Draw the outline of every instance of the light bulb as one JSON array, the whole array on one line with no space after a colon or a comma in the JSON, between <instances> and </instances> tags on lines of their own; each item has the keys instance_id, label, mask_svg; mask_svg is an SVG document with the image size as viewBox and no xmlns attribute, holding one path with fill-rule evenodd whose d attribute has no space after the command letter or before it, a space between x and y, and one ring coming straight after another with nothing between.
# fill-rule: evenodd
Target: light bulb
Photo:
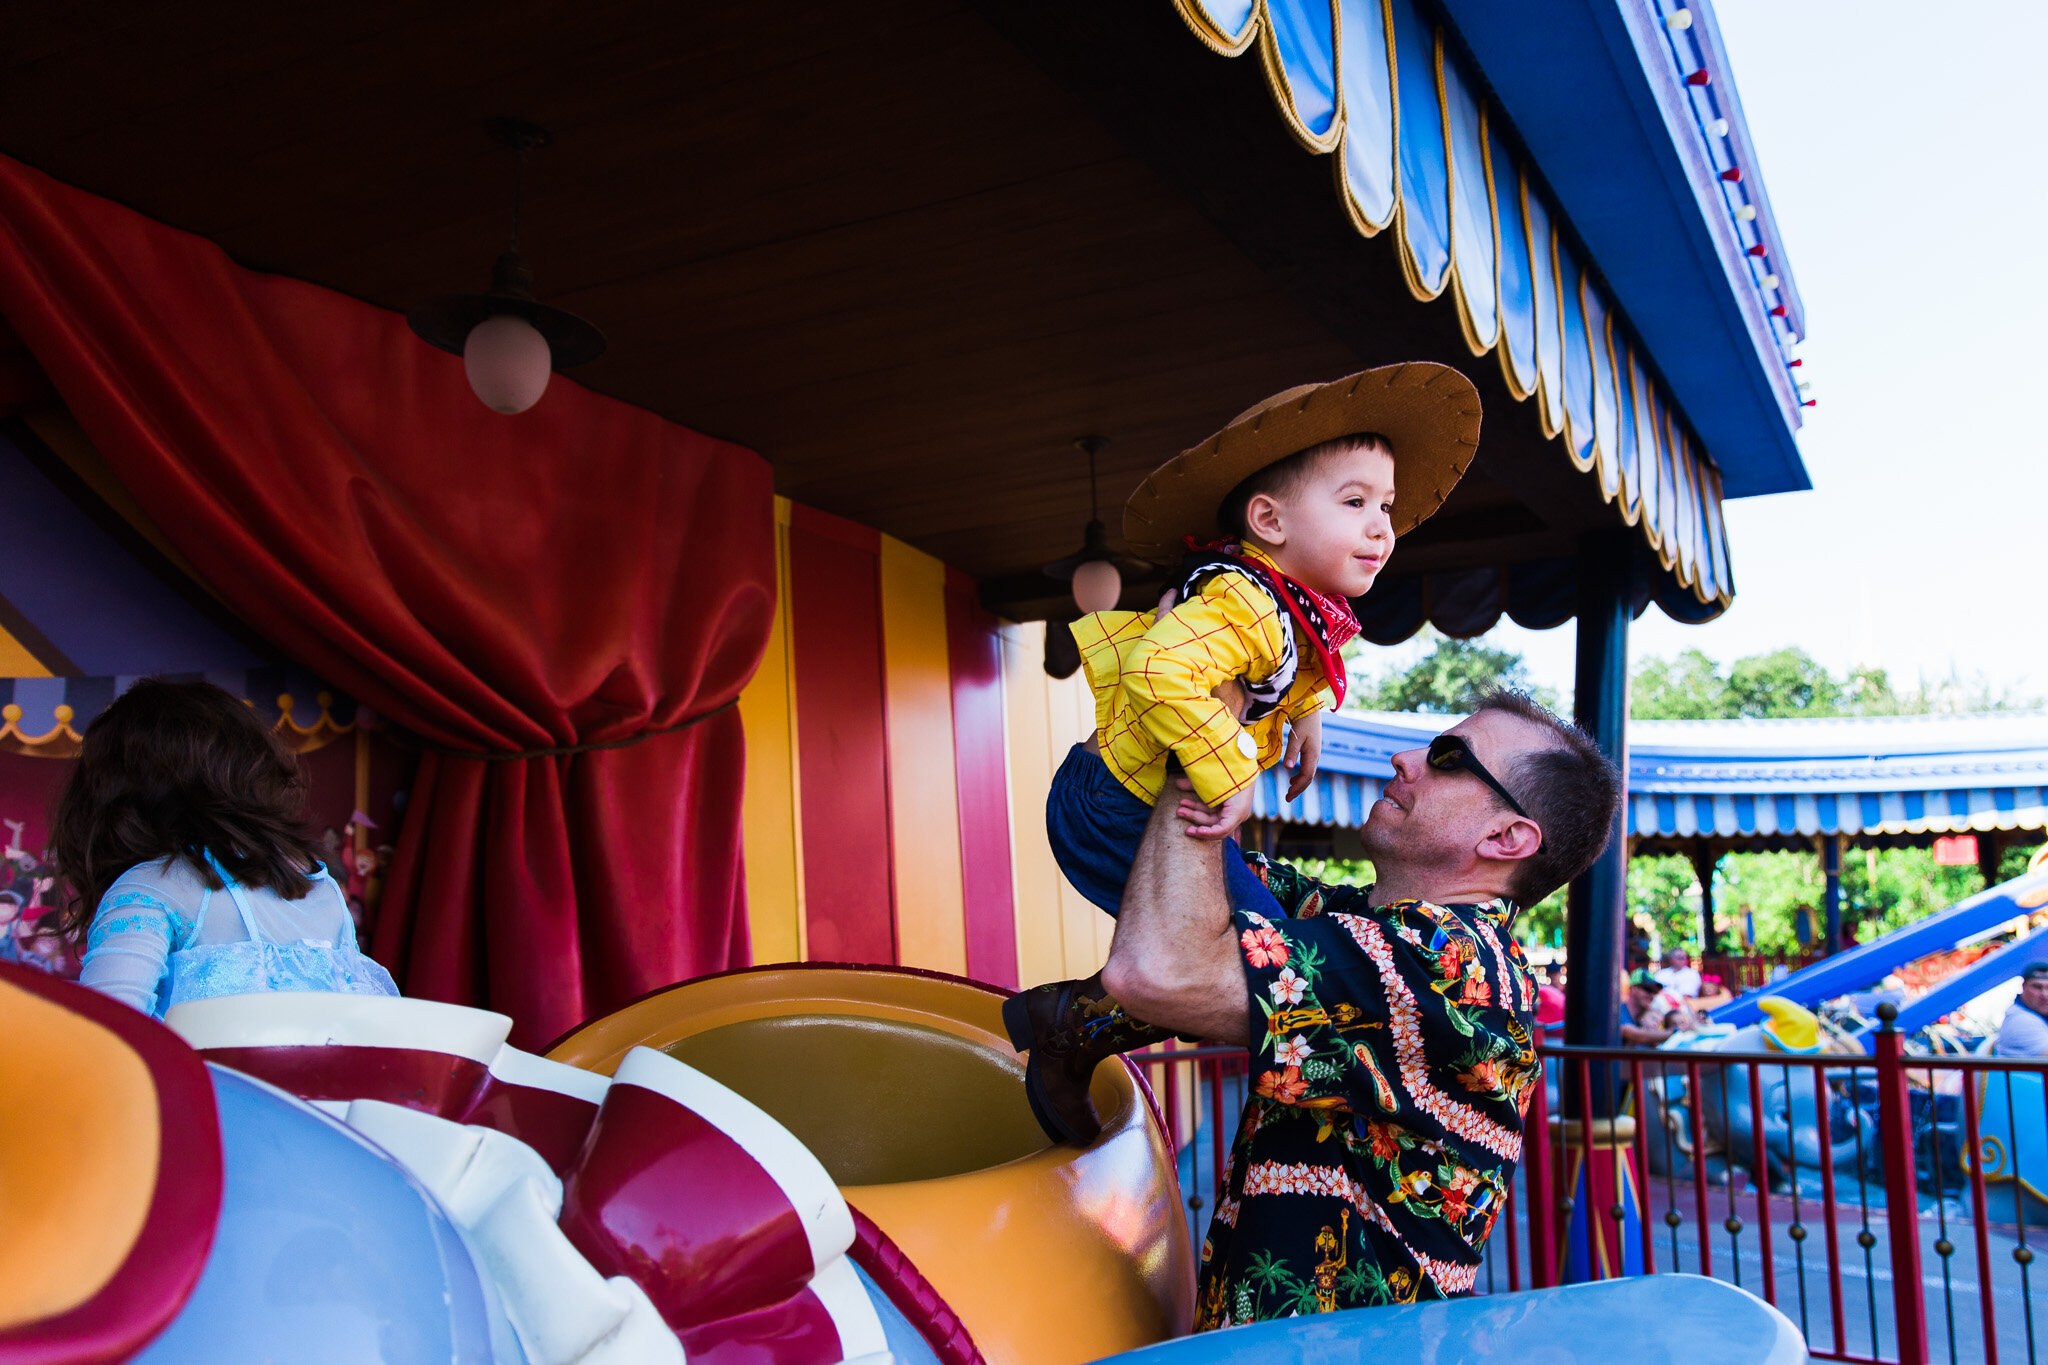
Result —
<instances>
[{"instance_id":1,"label":"light bulb","mask_svg":"<svg viewBox=\"0 0 2048 1365\"><path fill-rule=\"evenodd\" d=\"M1776 273L1764 275L1762 282L1762 288L1766 290L1775 290L1780 285L1780 278Z\"/></svg>"},{"instance_id":2,"label":"light bulb","mask_svg":"<svg viewBox=\"0 0 2048 1365\"><path fill-rule=\"evenodd\" d=\"M1730 128L1727 118L1716 118L1707 125L1707 130L1714 138L1724 138L1729 135Z\"/></svg>"},{"instance_id":3,"label":"light bulb","mask_svg":"<svg viewBox=\"0 0 2048 1365\"><path fill-rule=\"evenodd\" d=\"M1693 22L1693 16L1689 8L1680 8L1668 15L1665 20L1667 27L1674 31L1684 31L1689 29Z\"/></svg>"},{"instance_id":4,"label":"light bulb","mask_svg":"<svg viewBox=\"0 0 2048 1365\"><path fill-rule=\"evenodd\" d=\"M1754 220L1756 216L1756 210L1754 205L1745 203L1736 209L1735 214L1736 219L1741 222L1749 222Z\"/></svg>"},{"instance_id":5,"label":"light bulb","mask_svg":"<svg viewBox=\"0 0 2048 1365\"><path fill-rule=\"evenodd\" d=\"M477 398L494 411L508 415L524 412L538 402L548 386L553 359L546 338L524 318L500 313L481 322L470 331L464 345L465 371Z\"/></svg>"},{"instance_id":6,"label":"light bulb","mask_svg":"<svg viewBox=\"0 0 2048 1365\"><path fill-rule=\"evenodd\" d=\"M1090 613L1113 610L1119 601L1122 589L1121 576L1114 564L1105 560L1089 560L1076 567L1072 580L1072 592L1076 604L1083 613Z\"/></svg>"}]
</instances>

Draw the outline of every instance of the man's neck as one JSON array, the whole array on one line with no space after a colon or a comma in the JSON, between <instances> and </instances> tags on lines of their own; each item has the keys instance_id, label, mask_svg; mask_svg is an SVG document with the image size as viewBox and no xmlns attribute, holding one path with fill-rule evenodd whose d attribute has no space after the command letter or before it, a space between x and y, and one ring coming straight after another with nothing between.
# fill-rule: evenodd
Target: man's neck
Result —
<instances>
[{"instance_id":1,"label":"man's neck","mask_svg":"<svg viewBox=\"0 0 2048 1365\"><path fill-rule=\"evenodd\" d=\"M1368 894L1368 904L1376 908L1401 900L1420 900L1439 905L1487 903L1507 896L1506 890L1477 871L1470 878L1446 880L1441 877L1394 867L1375 864L1376 879Z\"/></svg>"}]
</instances>

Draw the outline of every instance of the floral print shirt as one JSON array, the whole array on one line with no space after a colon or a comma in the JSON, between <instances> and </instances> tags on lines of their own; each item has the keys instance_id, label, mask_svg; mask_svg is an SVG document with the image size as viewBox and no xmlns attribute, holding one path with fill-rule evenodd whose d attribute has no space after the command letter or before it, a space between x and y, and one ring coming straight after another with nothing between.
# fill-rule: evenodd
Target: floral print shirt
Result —
<instances>
[{"instance_id":1,"label":"floral print shirt","mask_svg":"<svg viewBox=\"0 0 2048 1365\"><path fill-rule=\"evenodd\" d=\"M1469 1291L1522 1152L1522 1120L1541 1071L1531 1040L1536 981L1509 930L1515 909L1508 901L1444 907L1413 899L1369 907L1368 888L1325 885L1253 853L1245 856L1287 914L1277 919L1242 908L1234 913L1251 1001L1251 1094L1243 1114L1202 1254L1197 1331L1296 1314L1446 1297Z\"/></svg>"}]
</instances>

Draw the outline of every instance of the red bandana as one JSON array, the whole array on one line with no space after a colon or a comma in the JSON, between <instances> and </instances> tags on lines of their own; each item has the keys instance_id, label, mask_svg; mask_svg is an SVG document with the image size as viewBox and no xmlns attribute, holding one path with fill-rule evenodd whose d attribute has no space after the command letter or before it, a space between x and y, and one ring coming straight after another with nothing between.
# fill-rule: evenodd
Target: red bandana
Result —
<instances>
[{"instance_id":1,"label":"red bandana","mask_svg":"<svg viewBox=\"0 0 2048 1365\"><path fill-rule=\"evenodd\" d=\"M1240 544L1234 537L1201 544L1191 536L1185 538L1186 547L1192 552L1228 555L1245 571L1257 574L1271 588L1298 628L1297 635L1310 641L1339 708L1343 705L1349 678L1339 651L1360 631L1360 625L1347 599L1317 592L1270 565L1244 555Z\"/></svg>"}]
</instances>

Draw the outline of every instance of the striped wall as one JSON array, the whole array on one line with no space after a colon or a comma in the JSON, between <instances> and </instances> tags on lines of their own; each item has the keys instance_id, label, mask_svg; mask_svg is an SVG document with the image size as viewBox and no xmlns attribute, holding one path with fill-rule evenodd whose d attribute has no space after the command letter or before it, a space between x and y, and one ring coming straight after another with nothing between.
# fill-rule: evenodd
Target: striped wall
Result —
<instances>
[{"instance_id":1,"label":"striped wall","mask_svg":"<svg viewBox=\"0 0 2048 1365\"><path fill-rule=\"evenodd\" d=\"M1051 860L1043 829L1042 803L1056 763L1089 726L1089 697L1078 679L1054 681L1042 672L1043 626L1002 624L979 608L974 581L906 544L855 523L777 499L778 618L767 652L739 703L749 745L744 820L749 916L755 962L807 960L891 963L964 975L1008 987L1092 972L1107 954L1111 921L1068 889Z\"/></svg>"}]
</instances>

